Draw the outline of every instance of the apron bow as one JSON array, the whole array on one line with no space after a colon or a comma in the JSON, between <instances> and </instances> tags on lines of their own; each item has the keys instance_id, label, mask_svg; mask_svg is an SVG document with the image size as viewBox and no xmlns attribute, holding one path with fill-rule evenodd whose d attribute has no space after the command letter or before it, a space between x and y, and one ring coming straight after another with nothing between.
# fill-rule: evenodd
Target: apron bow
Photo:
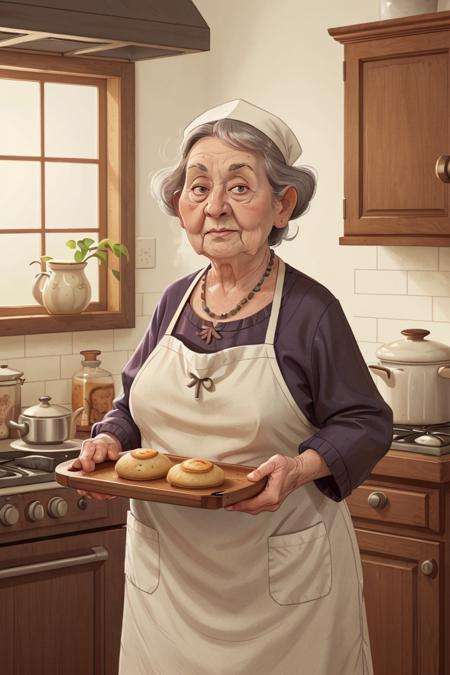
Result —
<instances>
[{"instance_id":1,"label":"apron bow","mask_svg":"<svg viewBox=\"0 0 450 675\"><path fill-rule=\"evenodd\" d=\"M187 385L189 387L193 387L195 384L195 398L198 399L199 395L200 387L203 385L205 389L209 390L209 391L213 390L214 385L213 380L209 377L205 377L201 378L194 374L190 372L189 373L192 379Z\"/></svg>"}]
</instances>

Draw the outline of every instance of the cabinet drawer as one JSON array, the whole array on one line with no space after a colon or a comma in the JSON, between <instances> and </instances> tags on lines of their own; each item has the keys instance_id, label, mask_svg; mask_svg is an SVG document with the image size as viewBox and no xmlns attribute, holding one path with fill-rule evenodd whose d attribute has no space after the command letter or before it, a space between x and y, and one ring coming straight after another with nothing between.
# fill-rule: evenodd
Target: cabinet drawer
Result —
<instances>
[{"instance_id":1,"label":"cabinet drawer","mask_svg":"<svg viewBox=\"0 0 450 675\"><path fill-rule=\"evenodd\" d=\"M429 529L436 532L440 532L440 524L439 491L425 488L415 489L372 484L364 484L355 489L346 500L352 517L369 519L378 522L383 522L401 524Z\"/></svg>"}]
</instances>

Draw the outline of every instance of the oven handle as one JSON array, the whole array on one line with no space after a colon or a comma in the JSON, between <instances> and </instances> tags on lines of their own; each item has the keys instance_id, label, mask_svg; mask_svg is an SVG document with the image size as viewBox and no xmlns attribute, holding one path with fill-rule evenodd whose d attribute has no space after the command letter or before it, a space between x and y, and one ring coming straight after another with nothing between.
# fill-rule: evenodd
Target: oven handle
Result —
<instances>
[{"instance_id":1,"label":"oven handle","mask_svg":"<svg viewBox=\"0 0 450 675\"><path fill-rule=\"evenodd\" d=\"M59 559L40 562L17 566L8 568L0 569L0 580L20 576L81 565L107 560L109 556L107 549L102 546L92 546L92 552L84 555L67 557Z\"/></svg>"}]
</instances>

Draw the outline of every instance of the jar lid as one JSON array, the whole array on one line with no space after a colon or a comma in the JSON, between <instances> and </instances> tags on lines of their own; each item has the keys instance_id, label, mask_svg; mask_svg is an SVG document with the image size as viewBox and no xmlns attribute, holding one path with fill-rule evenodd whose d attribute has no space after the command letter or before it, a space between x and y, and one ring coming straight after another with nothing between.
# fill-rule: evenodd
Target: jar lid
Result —
<instances>
[{"instance_id":1,"label":"jar lid","mask_svg":"<svg viewBox=\"0 0 450 675\"><path fill-rule=\"evenodd\" d=\"M18 380L23 376L23 372L10 368L5 364L0 364L0 382L5 381L14 380Z\"/></svg>"},{"instance_id":2,"label":"jar lid","mask_svg":"<svg viewBox=\"0 0 450 675\"><path fill-rule=\"evenodd\" d=\"M376 352L376 356L383 361L401 363L419 363L423 364L430 363L438 363L450 361L450 346L443 343L432 340L425 339L426 336L430 334L430 331L424 329L413 328L400 331L405 337L396 341L382 345Z\"/></svg>"},{"instance_id":3,"label":"jar lid","mask_svg":"<svg viewBox=\"0 0 450 675\"><path fill-rule=\"evenodd\" d=\"M84 366L98 366L102 362L97 358L101 354L101 350L81 350L80 353L83 357L82 364Z\"/></svg>"},{"instance_id":4,"label":"jar lid","mask_svg":"<svg viewBox=\"0 0 450 675\"><path fill-rule=\"evenodd\" d=\"M40 403L30 407L22 411L22 415L25 415L29 417L40 418L53 418L71 415L71 411L63 406L56 404L50 404L51 396L40 396L39 399Z\"/></svg>"}]
</instances>

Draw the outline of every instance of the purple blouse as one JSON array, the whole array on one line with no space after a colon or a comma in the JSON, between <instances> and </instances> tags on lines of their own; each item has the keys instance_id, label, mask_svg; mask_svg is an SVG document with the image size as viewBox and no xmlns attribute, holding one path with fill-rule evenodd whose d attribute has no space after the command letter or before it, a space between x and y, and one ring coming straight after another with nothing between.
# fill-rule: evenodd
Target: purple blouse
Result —
<instances>
[{"instance_id":1,"label":"purple blouse","mask_svg":"<svg viewBox=\"0 0 450 675\"><path fill-rule=\"evenodd\" d=\"M342 500L367 478L375 465L390 448L393 430L393 412L376 387L338 299L321 283L285 263L286 269L280 310L274 343L275 353L284 379L293 397L308 420L320 430L299 444L299 454L310 447L323 457L332 474L315 480L317 487L326 495L336 501ZM165 332L178 305L197 271L171 283L162 295L143 338L122 371L123 393L113 401L113 409L92 427L91 438L102 432L110 432L119 439L124 449L140 448L140 432L131 415L128 404L131 385L137 373ZM190 349L197 352L212 352L235 346L264 343L272 304L267 305L252 316L216 325L223 337L207 344L196 334L206 322L195 313L187 300L172 333Z\"/></svg>"}]
</instances>

